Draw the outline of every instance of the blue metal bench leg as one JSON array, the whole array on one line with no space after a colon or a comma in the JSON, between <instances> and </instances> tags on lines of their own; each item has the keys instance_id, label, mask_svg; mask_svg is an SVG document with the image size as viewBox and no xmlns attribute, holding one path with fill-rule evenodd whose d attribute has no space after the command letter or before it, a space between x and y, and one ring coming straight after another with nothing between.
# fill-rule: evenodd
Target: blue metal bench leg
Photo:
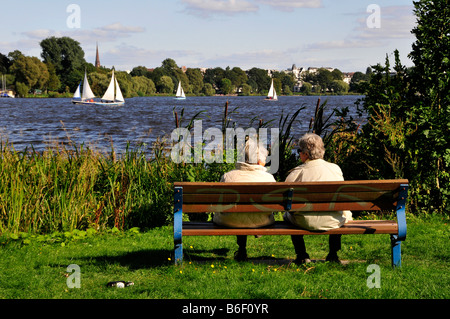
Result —
<instances>
[{"instance_id":1,"label":"blue metal bench leg","mask_svg":"<svg viewBox=\"0 0 450 319\"><path fill-rule=\"evenodd\" d=\"M183 191L182 187L175 187L174 198L174 254L175 264L181 264L183 260L182 235L182 205Z\"/></svg>"},{"instance_id":2,"label":"blue metal bench leg","mask_svg":"<svg viewBox=\"0 0 450 319\"><path fill-rule=\"evenodd\" d=\"M401 267L401 242L396 235L391 235L391 239L392 259L392 264L393 268L400 267Z\"/></svg>"}]
</instances>

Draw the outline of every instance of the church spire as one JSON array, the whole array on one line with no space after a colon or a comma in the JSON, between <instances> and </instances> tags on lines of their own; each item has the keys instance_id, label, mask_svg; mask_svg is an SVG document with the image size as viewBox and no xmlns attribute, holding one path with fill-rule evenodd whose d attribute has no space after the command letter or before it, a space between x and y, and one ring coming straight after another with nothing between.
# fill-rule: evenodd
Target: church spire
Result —
<instances>
[{"instance_id":1,"label":"church spire","mask_svg":"<svg viewBox=\"0 0 450 319\"><path fill-rule=\"evenodd\" d=\"M98 44L97 42L96 51L96 56L95 67L98 68L101 66L100 63L99 55L98 50Z\"/></svg>"}]
</instances>

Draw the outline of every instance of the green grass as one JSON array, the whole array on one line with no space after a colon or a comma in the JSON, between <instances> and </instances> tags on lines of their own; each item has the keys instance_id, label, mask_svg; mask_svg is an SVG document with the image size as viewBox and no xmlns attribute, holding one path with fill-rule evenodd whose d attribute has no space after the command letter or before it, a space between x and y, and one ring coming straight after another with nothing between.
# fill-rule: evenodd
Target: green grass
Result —
<instances>
[{"instance_id":1,"label":"green grass","mask_svg":"<svg viewBox=\"0 0 450 319\"><path fill-rule=\"evenodd\" d=\"M346 263L339 265L323 262L328 250L327 236L305 236L308 251L315 262L307 265L299 266L289 262L295 257L289 236L264 236L260 238L249 237L248 242L249 261L239 263L232 260L236 248L235 237L184 237L185 263L177 266L173 264L173 250L172 227L166 226L145 232L125 231L57 233L52 235L26 235L13 239L1 238L0 261L0 298L13 299L209 299L376 299L448 299L450 295L449 262L450 258L448 217L436 216L418 218L408 215L408 236L403 245L402 269L391 269L389 235L353 235L343 236L340 257ZM67 266L71 264L78 264L81 272L81 288L67 288ZM367 288L368 273L366 268L371 264L379 264L381 275L381 288ZM107 283L116 280L134 281L134 285L123 289L105 287Z\"/></svg>"}]
</instances>

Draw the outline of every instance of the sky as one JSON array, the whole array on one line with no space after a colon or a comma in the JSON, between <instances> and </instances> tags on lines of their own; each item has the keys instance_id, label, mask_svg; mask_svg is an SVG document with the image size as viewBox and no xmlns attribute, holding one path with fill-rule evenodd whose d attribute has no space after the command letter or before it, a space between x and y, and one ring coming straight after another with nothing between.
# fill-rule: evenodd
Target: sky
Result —
<instances>
[{"instance_id":1,"label":"sky","mask_svg":"<svg viewBox=\"0 0 450 319\"><path fill-rule=\"evenodd\" d=\"M7 55L10 51L19 50L26 55L40 57L41 52L40 41L51 36L59 37L68 36L78 41L85 53L85 60L94 64L96 47L98 43L101 66L125 71L141 65L150 68L161 66L161 61L171 57L178 65L190 68L239 67L245 70L255 67L266 69L287 70L294 64L298 67L333 67L345 72L366 71L367 67L379 63L383 64L387 55L393 60L393 51L399 49L402 64L409 66L413 65L407 56L415 39L411 31L416 23L412 0L211 0L41 0L0 0L2 10L1 19L0 53Z\"/></svg>"}]
</instances>

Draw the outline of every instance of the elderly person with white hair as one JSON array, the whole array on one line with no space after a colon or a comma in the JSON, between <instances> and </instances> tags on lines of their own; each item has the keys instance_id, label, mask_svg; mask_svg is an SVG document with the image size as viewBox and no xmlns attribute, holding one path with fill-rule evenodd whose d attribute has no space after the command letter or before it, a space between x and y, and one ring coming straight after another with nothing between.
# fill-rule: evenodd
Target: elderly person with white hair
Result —
<instances>
[{"instance_id":1,"label":"elderly person with white hair","mask_svg":"<svg viewBox=\"0 0 450 319\"><path fill-rule=\"evenodd\" d=\"M267 172L265 167L266 159L268 155L268 151L254 140L250 138L246 143L245 148L245 162L236 162L235 169L224 174L221 179L221 182L275 182L274 176ZM273 213L224 213L214 213L213 222L219 225L234 228L257 228L267 226L274 223ZM247 235L237 235L238 250L235 254L235 260L242 261L247 258L246 246L247 242Z\"/></svg>"},{"instance_id":2,"label":"elderly person with white hair","mask_svg":"<svg viewBox=\"0 0 450 319\"><path fill-rule=\"evenodd\" d=\"M325 151L324 145L321 137L312 133L306 133L299 141L299 146L301 165L291 170L285 181L286 182L305 182L328 181L344 181L343 174L339 166L328 162L323 159ZM352 213L349 211L332 211L328 212L285 212L284 219L301 228L314 231L322 231L341 227L347 221L352 219ZM299 264L311 262L310 258L306 250L304 240L302 235L291 236L297 258L295 262ZM329 235L329 253L325 260L333 262L340 262L336 253L341 249L341 235Z\"/></svg>"}]
</instances>

